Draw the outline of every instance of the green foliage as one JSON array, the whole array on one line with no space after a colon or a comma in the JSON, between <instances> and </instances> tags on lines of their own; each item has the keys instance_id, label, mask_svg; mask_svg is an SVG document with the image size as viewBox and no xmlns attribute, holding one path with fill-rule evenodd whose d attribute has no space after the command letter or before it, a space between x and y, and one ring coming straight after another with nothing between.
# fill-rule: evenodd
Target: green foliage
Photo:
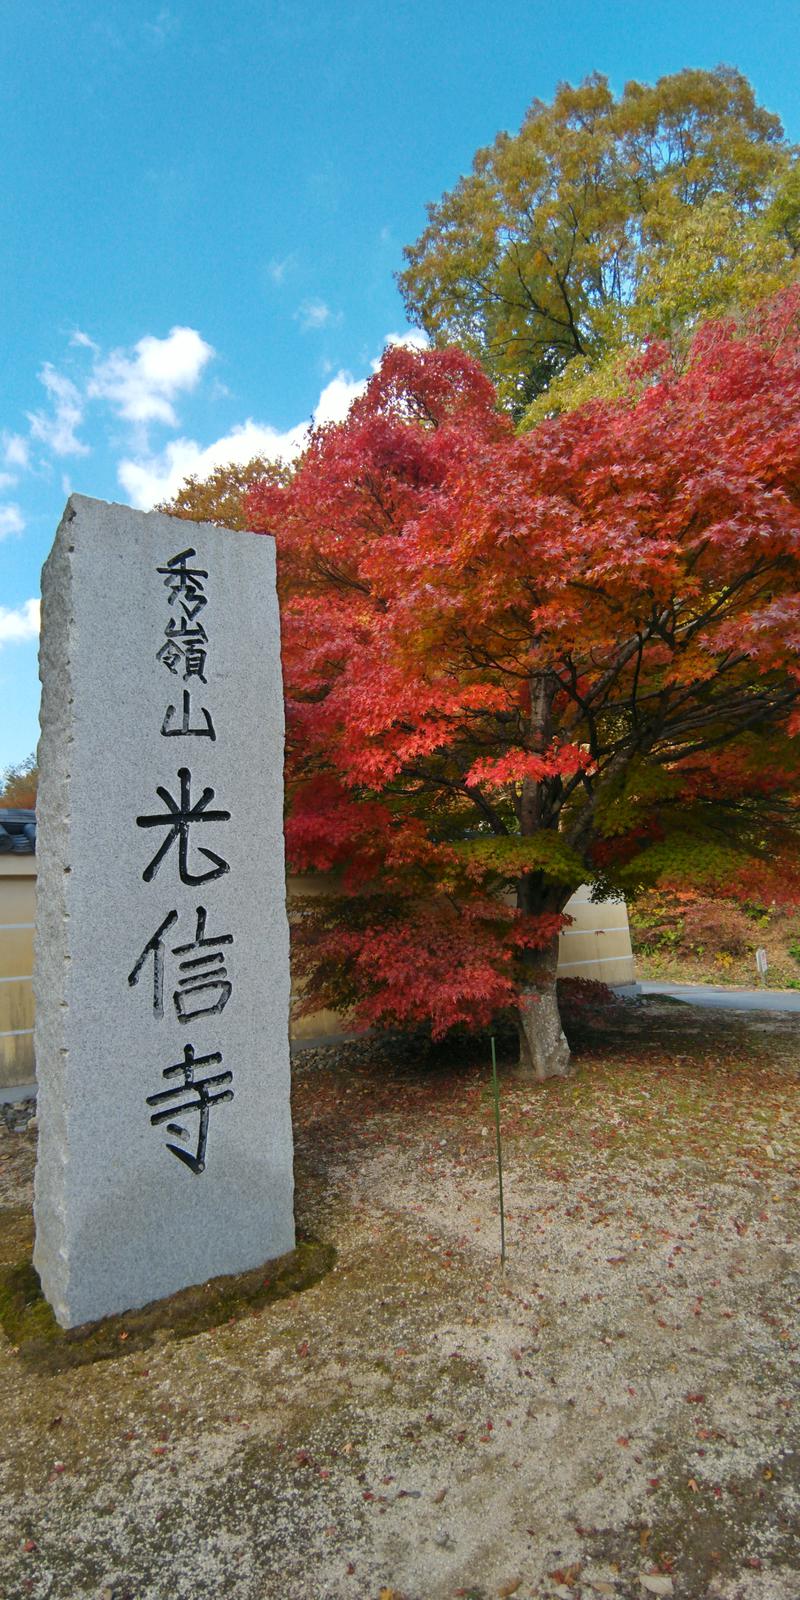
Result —
<instances>
[{"instance_id":1,"label":"green foliage","mask_svg":"<svg viewBox=\"0 0 800 1600\"><path fill-rule=\"evenodd\" d=\"M751 902L745 902L740 907L747 918L758 927L763 928L769 925L772 919L773 912L771 907Z\"/></svg>"},{"instance_id":2,"label":"green foliage","mask_svg":"<svg viewBox=\"0 0 800 1600\"><path fill-rule=\"evenodd\" d=\"M483 872L492 872L499 878L515 882L523 872L540 872L543 883L576 888L584 881L586 869L581 857L571 848L562 834L552 831L539 833L529 837L489 835L455 843L453 851L468 864L477 863Z\"/></svg>"},{"instance_id":3,"label":"green foliage","mask_svg":"<svg viewBox=\"0 0 800 1600\"><path fill-rule=\"evenodd\" d=\"M754 305L783 285L791 274L792 255L769 221L769 213L744 214L730 194L714 193L700 205L688 208L676 218L671 230L670 249L655 251L644 260L639 294L631 309L629 326L633 335L669 337L694 326L698 319L720 315L733 305L743 309Z\"/></svg>"},{"instance_id":4,"label":"green foliage","mask_svg":"<svg viewBox=\"0 0 800 1600\"><path fill-rule=\"evenodd\" d=\"M713 825L707 830L676 831L640 850L630 862L620 866L617 874L620 885L630 894L655 886L664 880L702 889L710 893L730 883L746 852L741 841L727 842L714 836Z\"/></svg>"},{"instance_id":5,"label":"green foliage","mask_svg":"<svg viewBox=\"0 0 800 1600\"><path fill-rule=\"evenodd\" d=\"M569 409L591 394L612 397L621 378L617 355L650 335L673 335L732 305L749 305L795 276L800 236L800 175L778 119L759 106L747 79L729 66L710 71L684 70L648 86L631 81L616 100L605 77L595 73L577 87L561 84L551 105L534 100L517 135L499 134L493 145L477 152L472 171L430 208L428 226L408 250L400 284L409 313L438 343L457 342L482 359L506 404L531 425L546 411Z\"/></svg>"},{"instance_id":6,"label":"green foliage","mask_svg":"<svg viewBox=\"0 0 800 1600\"><path fill-rule=\"evenodd\" d=\"M628 908L629 924L638 949L647 954L655 950L675 951L681 945L684 931L682 908L673 900L667 905L658 897L652 894L643 896L638 901L634 900Z\"/></svg>"},{"instance_id":7,"label":"green foliage","mask_svg":"<svg viewBox=\"0 0 800 1600\"><path fill-rule=\"evenodd\" d=\"M681 794L681 775L667 768L640 760L633 761L606 785L598 795L595 810L595 824L599 835L610 838L628 833L640 823L650 819L654 807L671 800Z\"/></svg>"}]
</instances>

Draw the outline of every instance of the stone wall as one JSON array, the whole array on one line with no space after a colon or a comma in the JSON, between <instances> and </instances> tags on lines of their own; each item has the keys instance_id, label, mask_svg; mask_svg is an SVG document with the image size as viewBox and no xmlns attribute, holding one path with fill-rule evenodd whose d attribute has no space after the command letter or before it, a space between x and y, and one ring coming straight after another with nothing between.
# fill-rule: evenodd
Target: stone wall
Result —
<instances>
[{"instance_id":1,"label":"stone wall","mask_svg":"<svg viewBox=\"0 0 800 1600\"><path fill-rule=\"evenodd\" d=\"M0 1089L8 1085L29 1084L34 1081L33 1025L34 1013L32 986L33 956L33 938L36 891L36 863L34 855L0 855Z\"/></svg>"}]
</instances>

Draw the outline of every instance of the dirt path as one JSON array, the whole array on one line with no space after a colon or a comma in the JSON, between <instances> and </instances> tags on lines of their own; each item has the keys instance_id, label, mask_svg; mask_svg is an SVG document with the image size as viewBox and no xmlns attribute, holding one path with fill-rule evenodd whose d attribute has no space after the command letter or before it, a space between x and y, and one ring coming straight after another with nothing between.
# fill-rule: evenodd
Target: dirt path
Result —
<instances>
[{"instance_id":1,"label":"dirt path","mask_svg":"<svg viewBox=\"0 0 800 1600\"><path fill-rule=\"evenodd\" d=\"M488 1075L473 1053L421 1066L412 1053L361 1048L300 1058L295 1091L299 1223L336 1244L337 1266L313 1288L239 1321L178 1341L165 1332L149 1350L48 1376L30 1369L0 1336L4 1431L0 1486L0 1594L7 1600L218 1600L435 1600L669 1594L699 1600L798 1600L798 1521L796 1227L800 1169L796 1120L798 1019L733 1018L654 1003L608 1015L601 1035L580 1045L577 1078L537 1090L508 1081L503 1087L508 1263L501 1274ZM1 1259L19 1260L26 1233L33 1136L0 1132Z\"/></svg>"}]
</instances>

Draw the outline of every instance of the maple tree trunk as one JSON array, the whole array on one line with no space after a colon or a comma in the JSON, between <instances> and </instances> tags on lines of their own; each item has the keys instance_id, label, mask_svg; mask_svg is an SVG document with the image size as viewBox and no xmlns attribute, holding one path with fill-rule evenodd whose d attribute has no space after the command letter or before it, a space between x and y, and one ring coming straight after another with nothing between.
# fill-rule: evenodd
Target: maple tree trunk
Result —
<instances>
[{"instance_id":1,"label":"maple tree trunk","mask_svg":"<svg viewBox=\"0 0 800 1600\"><path fill-rule=\"evenodd\" d=\"M556 991L556 971L558 955L558 939L544 951L532 952L529 959L527 976L530 980L520 991L517 1007L517 1020L520 1044L519 1075L542 1081L548 1078L567 1076L570 1070L570 1051L561 1024Z\"/></svg>"},{"instance_id":2,"label":"maple tree trunk","mask_svg":"<svg viewBox=\"0 0 800 1600\"><path fill-rule=\"evenodd\" d=\"M548 1078L566 1076L570 1069L570 1051L561 1025L556 988L559 941L557 937L542 950L528 949L524 959L524 976L517 1001L517 1020L520 1044L518 1074L541 1081ZM530 696L529 738L531 751L543 755L552 736L552 711L557 685L551 672L532 674L529 684ZM520 835L533 838L542 828L553 826L546 784L526 778L521 787L519 811ZM523 873L517 884L517 907L526 915L562 909L557 896L548 892L539 873Z\"/></svg>"}]
</instances>

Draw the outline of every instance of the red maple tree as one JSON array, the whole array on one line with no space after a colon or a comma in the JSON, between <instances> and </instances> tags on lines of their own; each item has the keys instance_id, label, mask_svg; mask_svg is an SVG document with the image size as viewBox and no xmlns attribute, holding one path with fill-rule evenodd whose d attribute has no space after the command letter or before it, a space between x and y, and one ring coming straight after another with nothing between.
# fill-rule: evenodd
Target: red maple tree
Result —
<instances>
[{"instance_id":1,"label":"red maple tree","mask_svg":"<svg viewBox=\"0 0 800 1600\"><path fill-rule=\"evenodd\" d=\"M300 923L295 954L309 1006L353 1007L361 1020L381 1027L427 1021L437 1036L458 1023L480 1028L511 1007L519 1020L522 1069L544 1076L567 1071L569 1056L554 997L557 938L569 895L585 881L601 896L675 884L746 900L800 896L800 584L800 288L767 303L745 326L717 322L701 328L682 364L661 344L635 363L624 400L598 402L517 437L480 368L460 352L392 349L344 423L317 430L291 484L256 488L248 501L251 526L277 534L288 711L288 855L295 870L335 873L336 894L319 899Z\"/></svg>"}]
</instances>

